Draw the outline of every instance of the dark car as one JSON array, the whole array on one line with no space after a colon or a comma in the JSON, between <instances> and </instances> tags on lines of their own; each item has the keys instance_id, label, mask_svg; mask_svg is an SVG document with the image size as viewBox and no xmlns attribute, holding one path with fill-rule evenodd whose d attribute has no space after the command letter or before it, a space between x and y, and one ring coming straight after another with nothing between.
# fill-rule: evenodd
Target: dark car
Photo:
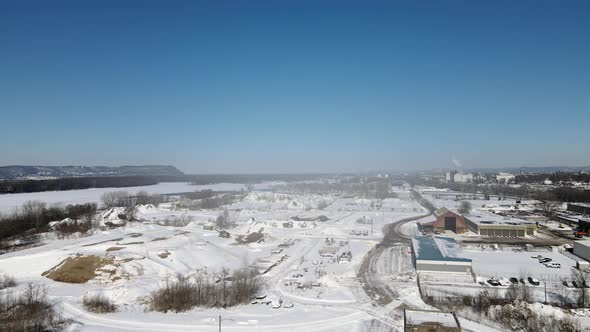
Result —
<instances>
[{"instance_id":1,"label":"dark car","mask_svg":"<svg viewBox=\"0 0 590 332\"><path fill-rule=\"evenodd\" d=\"M540 285L540 281L534 278L530 277L528 277L528 282L531 284L536 286Z\"/></svg>"},{"instance_id":2,"label":"dark car","mask_svg":"<svg viewBox=\"0 0 590 332\"><path fill-rule=\"evenodd\" d=\"M552 259L550 258L542 258L544 259L540 259L539 262L542 263L547 263L552 261Z\"/></svg>"},{"instance_id":3,"label":"dark car","mask_svg":"<svg viewBox=\"0 0 590 332\"><path fill-rule=\"evenodd\" d=\"M576 281L572 281L571 283L574 288L579 288L579 286L577 282Z\"/></svg>"},{"instance_id":4,"label":"dark car","mask_svg":"<svg viewBox=\"0 0 590 332\"><path fill-rule=\"evenodd\" d=\"M525 284L525 282L523 278L521 278L519 279L520 283Z\"/></svg>"},{"instance_id":5,"label":"dark car","mask_svg":"<svg viewBox=\"0 0 590 332\"><path fill-rule=\"evenodd\" d=\"M493 279L493 278L487 281L490 285L495 286L501 286L501 284L497 279Z\"/></svg>"},{"instance_id":6,"label":"dark car","mask_svg":"<svg viewBox=\"0 0 590 332\"><path fill-rule=\"evenodd\" d=\"M512 277L509 279L512 284L518 284L519 280L517 278L513 277Z\"/></svg>"},{"instance_id":7,"label":"dark car","mask_svg":"<svg viewBox=\"0 0 590 332\"><path fill-rule=\"evenodd\" d=\"M570 286L567 281L564 280L562 283L562 285L566 287L570 287Z\"/></svg>"}]
</instances>

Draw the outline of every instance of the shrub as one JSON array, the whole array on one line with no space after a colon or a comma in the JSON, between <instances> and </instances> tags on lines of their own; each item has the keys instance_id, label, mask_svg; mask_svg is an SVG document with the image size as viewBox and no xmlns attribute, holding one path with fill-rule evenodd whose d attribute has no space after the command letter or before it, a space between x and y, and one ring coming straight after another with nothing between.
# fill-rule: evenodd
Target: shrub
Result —
<instances>
[{"instance_id":1,"label":"shrub","mask_svg":"<svg viewBox=\"0 0 590 332\"><path fill-rule=\"evenodd\" d=\"M105 296L98 294L87 296L83 297L83 304L86 310L96 313L107 313L116 311L116 307L110 299Z\"/></svg>"},{"instance_id":2,"label":"shrub","mask_svg":"<svg viewBox=\"0 0 590 332\"><path fill-rule=\"evenodd\" d=\"M0 276L0 290L16 286L16 282L14 278L12 276L4 275L2 276Z\"/></svg>"},{"instance_id":3,"label":"shrub","mask_svg":"<svg viewBox=\"0 0 590 332\"><path fill-rule=\"evenodd\" d=\"M241 304L249 303L260 289L260 281L255 272L245 269L239 270L235 272L230 276L228 271L224 269L218 278L212 278L207 275L201 274L191 278L178 274L175 280L168 280L164 286L152 293L151 300L151 306L152 310L163 312L180 312L187 311L195 307L229 307Z\"/></svg>"},{"instance_id":4,"label":"shrub","mask_svg":"<svg viewBox=\"0 0 590 332\"><path fill-rule=\"evenodd\" d=\"M56 316L51 304L46 299L47 289L43 286L39 285L29 284L23 292L17 296L4 292L0 293L0 331L31 332L37 332L60 329L66 322L60 319Z\"/></svg>"}]
</instances>

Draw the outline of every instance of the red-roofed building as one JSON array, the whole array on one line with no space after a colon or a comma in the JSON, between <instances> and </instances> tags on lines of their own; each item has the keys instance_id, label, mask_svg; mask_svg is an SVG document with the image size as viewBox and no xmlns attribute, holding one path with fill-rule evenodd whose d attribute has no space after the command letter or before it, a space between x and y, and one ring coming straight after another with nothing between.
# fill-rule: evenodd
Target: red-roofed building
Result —
<instances>
[{"instance_id":1,"label":"red-roofed building","mask_svg":"<svg viewBox=\"0 0 590 332\"><path fill-rule=\"evenodd\" d=\"M459 214L452 211L446 208L442 208L435 211L433 215L437 218L433 223L433 230L443 233L448 230L460 234L467 232L468 230L464 217Z\"/></svg>"}]
</instances>

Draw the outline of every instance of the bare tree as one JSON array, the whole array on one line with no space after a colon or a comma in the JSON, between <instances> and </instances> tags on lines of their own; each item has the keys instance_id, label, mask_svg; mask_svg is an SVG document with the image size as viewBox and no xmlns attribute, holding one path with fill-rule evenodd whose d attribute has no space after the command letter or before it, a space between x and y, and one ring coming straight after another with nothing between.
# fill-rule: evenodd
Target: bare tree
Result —
<instances>
[{"instance_id":1,"label":"bare tree","mask_svg":"<svg viewBox=\"0 0 590 332\"><path fill-rule=\"evenodd\" d=\"M44 202L36 201L27 201L22 205L21 209L24 217L30 219L35 227L38 227L42 225L44 212L46 208L46 204Z\"/></svg>"},{"instance_id":2,"label":"bare tree","mask_svg":"<svg viewBox=\"0 0 590 332\"><path fill-rule=\"evenodd\" d=\"M136 193L136 199L135 203L138 205L141 205L150 204L150 198L149 194L145 191L140 191Z\"/></svg>"},{"instance_id":3,"label":"bare tree","mask_svg":"<svg viewBox=\"0 0 590 332\"><path fill-rule=\"evenodd\" d=\"M577 269L572 269L572 278L579 292L578 305L582 307L586 307L586 291L588 284L590 280L590 274L588 271L584 271Z\"/></svg>"},{"instance_id":4,"label":"bare tree","mask_svg":"<svg viewBox=\"0 0 590 332\"><path fill-rule=\"evenodd\" d=\"M101 201L103 205L104 208L110 208L115 207L118 199L116 193L117 192L107 192L101 195Z\"/></svg>"},{"instance_id":5,"label":"bare tree","mask_svg":"<svg viewBox=\"0 0 590 332\"><path fill-rule=\"evenodd\" d=\"M132 201L127 191L117 191L115 192L109 192L105 193L101 196L101 200L105 208L120 207L128 207L132 206Z\"/></svg>"},{"instance_id":6,"label":"bare tree","mask_svg":"<svg viewBox=\"0 0 590 332\"><path fill-rule=\"evenodd\" d=\"M541 201L541 206L544 216L549 219L553 218L554 214L554 210L558 207L560 203L556 194L552 192L548 191L546 191L544 196L546 196Z\"/></svg>"},{"instance_id":7,"label":"bare tree","mask_svg":"<svg viewBox=\"0 0 590 332\"><path fill-rule=\"evenodd\" d=\"M571 292L569 288L564 286L565 285L561 285L561 287L557 289L556 295L557 295L558 300L559 300L562 307L564 307L568 304L569 300L569 295L570 297Z\"/></svg>"},{"instance_id":8,"label":"bare tree","mask_svg":"<svg viewBox=\"0 0 590 332\"><path fill-rule=\"evenodd\" d=\"M468 214L471 212L472 206L470 202L466 201L462 201L460 206L458 210L459 213L462 214Z\"/></svg>"}]
</instances>

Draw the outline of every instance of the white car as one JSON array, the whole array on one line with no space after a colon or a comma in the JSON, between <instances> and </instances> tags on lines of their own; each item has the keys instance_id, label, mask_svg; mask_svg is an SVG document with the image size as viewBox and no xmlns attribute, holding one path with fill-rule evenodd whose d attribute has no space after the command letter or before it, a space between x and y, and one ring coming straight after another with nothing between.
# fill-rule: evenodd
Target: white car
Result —
<instances>
[{"instance_id":1,"label":"white car","mask_svg":"<svg viewBox=\"0 0 590 332\"><path fill-rule=\"evenodd\" d=\"M282 305L283 308L291 308L295 305L291 302L284 302Z\"/></svg>"},{"instance_id":2,"label":"white car","mask_svg":"<svg viewBox=\"0 0 590 332\"><path fill-rule=\"evenodd\" d=\"M562 266L558 263L554 262L552 262L544 264L546 267L551 268L559 268Z\"/></svg>"},{"instance_id":3,"label":"white car","mask_svg":"<svg viewBox=\"0 0 590 332\"><path fill-rule=\"evenodd\" d=\"M274 310L275 309L281 308L282 302L282 300L278 299L280 300L274 300L271 302L271 306Z\"/></svg>"}]
</instances>

